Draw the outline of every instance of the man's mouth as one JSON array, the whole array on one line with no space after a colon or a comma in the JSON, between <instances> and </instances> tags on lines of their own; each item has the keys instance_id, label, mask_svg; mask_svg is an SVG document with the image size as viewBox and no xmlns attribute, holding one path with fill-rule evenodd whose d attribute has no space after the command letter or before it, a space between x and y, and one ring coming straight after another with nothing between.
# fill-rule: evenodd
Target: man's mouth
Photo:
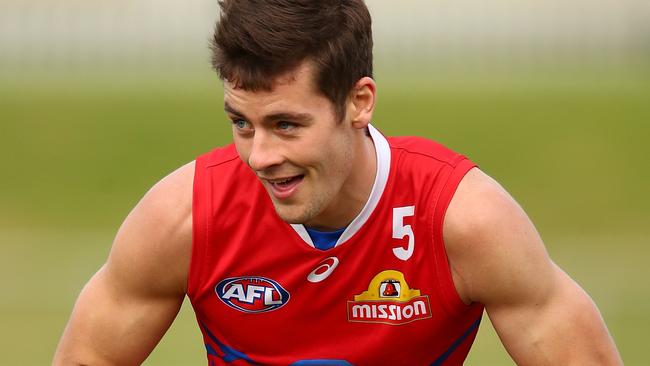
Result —
<instances>
[{"instance_id":1,"label":"man's mouth","mask_svg":"<svg viewBox=\"0 0 650 366\"><path fill-rule=\"evenodd\" d=\"M265 179L270 184L272 193L276 198L280 199L284 199L290 197L297 189L299 185L302 181L305 175L295 175L297 176L279 178L275 179Z\"/></svg>"}]
</instances>

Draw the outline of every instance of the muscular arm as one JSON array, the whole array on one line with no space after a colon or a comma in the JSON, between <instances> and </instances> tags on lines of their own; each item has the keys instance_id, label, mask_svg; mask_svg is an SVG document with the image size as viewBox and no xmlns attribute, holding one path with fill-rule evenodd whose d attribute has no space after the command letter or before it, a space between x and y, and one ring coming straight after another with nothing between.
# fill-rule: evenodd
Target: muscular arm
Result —
<instances>
[{"instance_id":1,"label":"muscular arm","mask_svg":"<svg viewBox=\"0 0 650 366\"><path fill-rule=\"evenodd\" d=\"M53 363L57 365L138 365L146 358L168 328L178 312L184 297L191 250L191 226L192 187L194 164L190 163L163 179L150 190L127 217L117 235L107 262L84 287L75 305L71 317L58 346Z\"/></svg>"},{"instance_id":2,"label":"muscular arm","mask_svg":"<svg viewBox=\"0 0 650 366\"><path fill-rule=\"evenodd\" d=\"M467 303L474 301L483 303L500 338L512 358L520 365L623 365L620 357L595 304L585 292L549 258L541 240L533 225L519 206L497 183L477 169L472 169L462 181L447 211L444 227L444 235L455 285L462 299Z\"/></svg>"}]
</instances>

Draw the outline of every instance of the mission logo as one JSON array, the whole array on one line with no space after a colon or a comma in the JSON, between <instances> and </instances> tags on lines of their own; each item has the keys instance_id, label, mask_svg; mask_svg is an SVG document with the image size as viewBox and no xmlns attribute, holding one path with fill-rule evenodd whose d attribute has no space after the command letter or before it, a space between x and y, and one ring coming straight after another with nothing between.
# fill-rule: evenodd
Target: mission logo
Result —
<instances>
[{"instance_id":1,"label":"mission logo","mask_svg":"<svg viewBox=\"0 0 650 366\"><path fill-rule=\"evenodd\" d=\"M264 277L252 276L237 277L227 278L219 282L215 287L215 291L220 300L229 306L240 311L248 313L260 313L275 310L283 306L289 301L290 295L280 284L273 280Z\"/></svg>"},{"instance_id":2,"label":"mission logo","mask_svg":"<svg viewBox=\"0 0 650 366\"><path fill-rule=\"evenodd\" d=\"M419 290L410 288L401 272L393 270L385 270L376 275L370 282L367 290L354 296L354 301L347 301L348 322L382 323L393 325L398 325L429 318L431 317L431 310L428 296L422 296Z\"/></svg>"}]
</instances>

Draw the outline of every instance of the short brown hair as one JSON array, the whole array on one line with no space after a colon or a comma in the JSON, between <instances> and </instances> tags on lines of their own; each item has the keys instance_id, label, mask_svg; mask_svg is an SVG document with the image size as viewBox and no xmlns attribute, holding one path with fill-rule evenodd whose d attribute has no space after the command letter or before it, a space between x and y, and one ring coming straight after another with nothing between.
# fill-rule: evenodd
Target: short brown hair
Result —
<instances>
[{"instance_id":1,"label":"short brown hair","mask_svg":"<svg viewBox=\"0 0 650 366\"><path fill-rule=\"evenodd\" d=\"M337 115L341 120L345 115L345 103L351 89L358 80L365 76L372 77L372 38L370 13L362 0L220 0L221 13L211 44L213 66L222 80L226 80L245 90L271 90L275 78L299 65L302 61L311 60L316 66L314 77L317 89L333 103Z\"/></svg>"}]
</instances>

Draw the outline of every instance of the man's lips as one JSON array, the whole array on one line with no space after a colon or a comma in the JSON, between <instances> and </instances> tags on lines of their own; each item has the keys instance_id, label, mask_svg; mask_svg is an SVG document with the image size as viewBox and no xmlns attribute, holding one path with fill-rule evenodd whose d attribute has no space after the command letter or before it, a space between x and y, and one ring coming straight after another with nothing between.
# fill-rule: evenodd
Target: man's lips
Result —
<instances>
[{"instance_id":1,"label":"man's lips","mask_svg":"<svg viewBox=\"0 0 650 366\"><path fill-rule=\"evenodd\" d=\"M264 178L271 188L271 192L276 198L280 199L284 199L289 197L294 194L301 182L303 181L304 175L298 175L294 176L277 178L272 179Z\"/></svg>"}]
</instances>

